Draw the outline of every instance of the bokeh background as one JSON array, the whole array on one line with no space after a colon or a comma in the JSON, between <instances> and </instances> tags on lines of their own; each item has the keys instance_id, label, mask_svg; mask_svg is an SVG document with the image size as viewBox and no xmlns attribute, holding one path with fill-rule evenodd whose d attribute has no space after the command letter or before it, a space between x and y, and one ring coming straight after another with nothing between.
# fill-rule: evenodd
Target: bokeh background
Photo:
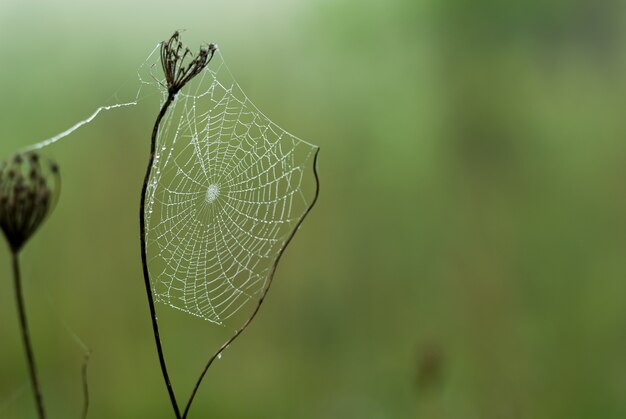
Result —
<instances>
[{"instance_id":1,"label":"bokeh background","mask_svg":"<svg viewBox=\"0 0 626 419\"><path fill-rule=\"evenodd\" d=\"M0 155L7 158L18 148L52 136L92 113L98 106L126 99L135 86L137 69L158 41L185 27L185 43L217 42L239 83L260 109L285 129L320 146L321 199L287 251L265 306L254 323L211 369L190 418L432 418L626 418L626 196L626 15L622 2L585 0L505 2L490 0L199 1L1 1L0 8ZM50 418L78 418L81 406L80 369L83 352L73 332L93 351L89 372L92 418L172 418L154 347L140 264L137 213L155 104L109 112L44 152L62 165L63 191L56 211L22 254L28 312ZM17 326L7 247L0 248L0 418L35 418ZM184 401L202 364L219 340L219 327L158 305L166 354L178 396Z\"/></svg>"}]
</instances>

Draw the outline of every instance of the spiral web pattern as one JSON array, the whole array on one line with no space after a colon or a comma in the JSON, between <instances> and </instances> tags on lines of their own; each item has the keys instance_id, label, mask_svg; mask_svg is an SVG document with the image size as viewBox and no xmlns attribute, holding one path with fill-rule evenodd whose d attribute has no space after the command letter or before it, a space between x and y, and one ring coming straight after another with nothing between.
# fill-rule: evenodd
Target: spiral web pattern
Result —
<instances>
[{"instance_id":1,"label":"spiral web pattern","mask_svg":"<svg viewBox=\"0 0 626 419\"><path fill-rule=\"evenodd\" d=\"M293 136L273 123L252 104L235 81L218 50L208 67L180 92L161 124L153 167L146 194L146 245L153 292L156 300L220 325L240 310L249 301L259 297L266 285L274 263L311 203L314 193L305 193L304 183L313 181L312 165L317 147ZM140 77L144 83L151 83L150 78Z\"/></svg>"}]
</instances>

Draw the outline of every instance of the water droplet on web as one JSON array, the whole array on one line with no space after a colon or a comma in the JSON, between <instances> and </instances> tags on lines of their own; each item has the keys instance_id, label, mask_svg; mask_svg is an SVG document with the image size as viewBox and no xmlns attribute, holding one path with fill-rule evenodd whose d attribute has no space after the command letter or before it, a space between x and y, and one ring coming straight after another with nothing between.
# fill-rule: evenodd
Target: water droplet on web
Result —
<instances>
[{"instance_id":1,"label":"water droplet on web","mask_svg":"<svg viewBox=\"0 0 626 419\"><path fill-rule=\"evenodd\" d=\"M217 359L221 359L222 357L222 353L220 352L219 354L218 352Z\"/></svg>"}]
</instances>

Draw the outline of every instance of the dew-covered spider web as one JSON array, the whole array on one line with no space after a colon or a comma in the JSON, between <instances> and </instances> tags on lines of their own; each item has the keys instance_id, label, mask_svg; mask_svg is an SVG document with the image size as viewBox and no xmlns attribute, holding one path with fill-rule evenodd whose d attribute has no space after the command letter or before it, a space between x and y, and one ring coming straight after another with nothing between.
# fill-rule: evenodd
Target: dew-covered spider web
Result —
<instances>
[{"instance_id":1,"label":"dew-covered spider web","mask_svg":"<svg viewBox=\"0 0 626 419\"><path fill-rule=\"evenodd\" d=\"M155 158L146 194L146 246L150 276L155 300L220 325L234 315L248 302L259 298L265 289L277 259L314 201L317 180L313 170L318 148L290 134L272 122L253 104L233 78L218 49L209 65L178 94L162 122L157 139ZM167 91L160 80L160 65L148 65L140 73L141 82L159 85L165 101Z\"/></svg>"},{"instance_id":2,"label":"dew-covered spider web","mask_svg":"<svg viewBox=\"0 0 626 419\"><path fill-rule=\"evenodd\" d=\"M234 315L249 301L260 298L266 289L276 263L317 196L317 179L314 170L318 147L294 136L272 122L251 102L234 79L218 49L207 67L176 96L160 126L153 167L146 194L146 246L152 290L155 300L220 325ZM90 116L51 138L26 147L22 151L41 149L69 136L105 111L137 105L153 94L145 92L156 86L165 102L167 95L157 46L138 70L139 87L135 94L122 101L99 107Z\"/></svg>"}]
</instances>

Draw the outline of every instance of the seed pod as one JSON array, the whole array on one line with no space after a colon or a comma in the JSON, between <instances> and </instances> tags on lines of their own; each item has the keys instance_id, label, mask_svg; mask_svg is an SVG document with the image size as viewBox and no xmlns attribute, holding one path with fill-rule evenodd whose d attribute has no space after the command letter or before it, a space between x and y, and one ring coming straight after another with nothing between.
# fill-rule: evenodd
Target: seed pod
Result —
<instances>
[{"instance_id":1,"label":"seed pod","mask_svg":"<svg viewBox=\"0 0 626 419\"><path fill-rule=\"evenodd\" d=\"M51 161L43 161L38 154L31 152L25 155L17 154L11 161L0 163L0 228L3 232L11 248L15 252L19 251L28 240L37 230L54 208L60 192L60 176L57 164Z\"/></svg>"}]
</instances>

